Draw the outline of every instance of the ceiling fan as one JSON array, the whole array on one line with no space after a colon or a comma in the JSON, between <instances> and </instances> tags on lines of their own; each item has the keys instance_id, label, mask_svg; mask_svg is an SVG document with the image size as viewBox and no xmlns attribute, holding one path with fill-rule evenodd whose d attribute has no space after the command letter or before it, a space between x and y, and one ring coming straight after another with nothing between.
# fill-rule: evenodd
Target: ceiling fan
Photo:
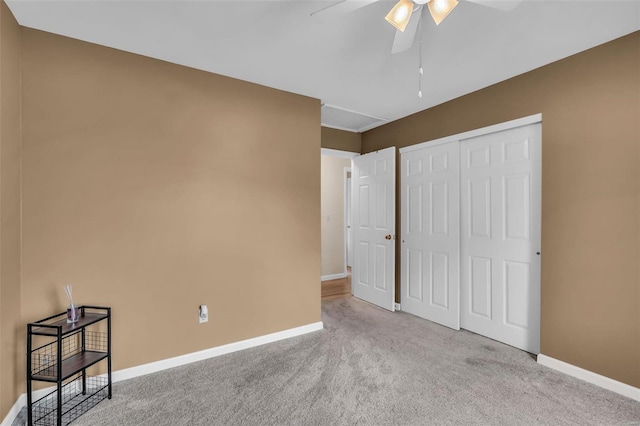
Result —
<instances>
[{"instance_id":1,"label":"ceiling fan","mask_svg":"<svg viewBox=\"0 0 640 426\"><path fill-rule=\"evenodd\" d=\"M385 19L397 29L392 48L392 53L399 53L408 50L414 42L423 8L426 5L437 26L439 25L458 4L458 0L399 0L387 15ZM319 13L328 14L340 14L350 12L372 3L378 0L339 0L322 9L312 12L312 16ZM470 2L507 11L516 7L523 0L464 0Z\"/></svg>"}]
</instances>

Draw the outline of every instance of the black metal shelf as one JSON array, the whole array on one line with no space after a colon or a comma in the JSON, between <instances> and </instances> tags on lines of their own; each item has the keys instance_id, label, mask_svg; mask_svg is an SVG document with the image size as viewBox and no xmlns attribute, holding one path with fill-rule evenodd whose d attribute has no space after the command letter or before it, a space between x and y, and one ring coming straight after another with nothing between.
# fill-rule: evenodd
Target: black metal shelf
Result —
<instances>
[{"instance_id":1,"label":"black metal shelf","mask_svg":"<svg viewBox=\"0 0 640 426\"><path fill-rule=\"evenodd\" d=\"M31 323L27 324L27 391L28 425L67 425L101 401L112 396L111 341L111 307L79 306L80 316L77 322L68 324L65 312ZM33 381L55 383L55 387L50 393L34 402L32 397ZM107 375L90 377L85 370L106 360ZM106 331L100 324L103 320L106 324ZM35 342L39 345L34 350Z\"/></svg>"},{"instance_id":2,"label":"black metal shelf","mask_svg":"<svg viewBox=\"0 0 640 426\"><path fill-rule=\"evenodd\" d=\"M64 337L69 334L80 331L84 328L107 318L107 314L101 314L86 312L78 319L77 323L66 324L66 312L51 318L56 318L61 315L65 317L49 324L43 324L40 322L29 324L34 326L31 333L34 335L49 336L56 336L59 334Z\"/></svg>"},{"instance_id":3,"label":"black metal shelf","mask_svg":"<svg viewBox=\"0 0 640 426\"><path fill-rule=\"evenodd\" d=\"M62 361L62 375L61 380L65 380L82 370L87 368L100 361L108 357L108 353L103 352L85 351L72 356ZM32 380L51 382L55 383L58 379L57 374L57 366L54 365L31 375Z\"/></svg>"}]
</instances>

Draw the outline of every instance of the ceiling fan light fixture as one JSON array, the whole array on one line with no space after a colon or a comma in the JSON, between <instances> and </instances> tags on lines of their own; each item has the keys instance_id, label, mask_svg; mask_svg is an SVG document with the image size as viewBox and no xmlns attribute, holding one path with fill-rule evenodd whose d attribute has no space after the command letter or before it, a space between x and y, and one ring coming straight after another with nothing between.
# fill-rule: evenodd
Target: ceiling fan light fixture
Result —
<instances>
[{"instance_id":1,"label":"ceiling fan light fixture","mask_svg":"<svg viewBox=\"0 0 640 426\"><path fill-rule=\"evenodd\" d=\"M385 18L388 22L400 31L404 32L411 17L413 10L414 4L412 0L399 0L397 4L392 8Z\"/></svg>"},{"instance_id":2,"label":"ceiling fan light fixture","mask_svg":"<svg viewBox=\"0 0 640 426\"><path fill-rule=\"evenodd\" d=\"M431 0L428 4L429 10L436 24L439 25L447 16L458 4L458 0Z\"/></svg>"}]
</instances>

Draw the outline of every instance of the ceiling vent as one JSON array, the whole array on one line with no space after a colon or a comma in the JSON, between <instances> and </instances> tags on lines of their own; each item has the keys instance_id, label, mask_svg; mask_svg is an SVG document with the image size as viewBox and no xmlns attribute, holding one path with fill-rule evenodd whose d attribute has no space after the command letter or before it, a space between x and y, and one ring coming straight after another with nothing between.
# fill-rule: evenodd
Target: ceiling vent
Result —
<instances>
[{"instance_id":1,"label":"ceiling vent","mask_svg":"<svg viewBox=\"0 0 640 426\"><path fill-rule=\"evenodd\" d=\"M350 110L326 104L323 104L321 110L321 122L322 126L359 133L387 123L387 119L382 118L360 113Z\"/></svg>"}]
</instances>

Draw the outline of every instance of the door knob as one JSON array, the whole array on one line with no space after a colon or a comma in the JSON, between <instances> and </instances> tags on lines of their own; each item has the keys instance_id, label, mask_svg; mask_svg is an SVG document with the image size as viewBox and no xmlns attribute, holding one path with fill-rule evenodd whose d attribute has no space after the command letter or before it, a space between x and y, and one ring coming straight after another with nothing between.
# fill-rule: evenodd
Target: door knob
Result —
<instances>
[{"instance_id":1,"label":"door knob","mask_svg":"<svg viewBox=\"0 0 640 426\"><path fill-rule=\"evenodd\" d=\"M389 234L385 236L385 239L390 240L392 239L392 235L390 234Z\"/></svg>"}]
</instances>

